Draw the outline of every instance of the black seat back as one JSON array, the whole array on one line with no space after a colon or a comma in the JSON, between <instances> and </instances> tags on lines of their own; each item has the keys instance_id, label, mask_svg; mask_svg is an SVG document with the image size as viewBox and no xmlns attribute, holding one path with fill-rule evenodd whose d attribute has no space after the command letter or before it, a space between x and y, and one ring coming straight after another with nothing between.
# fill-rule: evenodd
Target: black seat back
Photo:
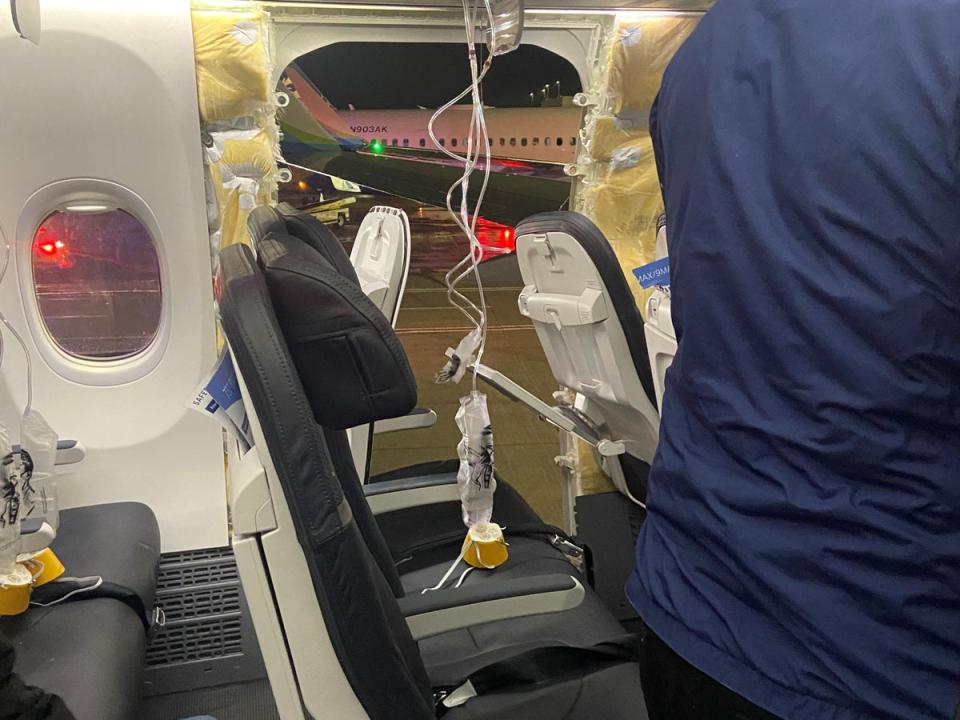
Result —
<instances>
[{"instance_id":1,"label":"black seat back","mask_svg":"<svg viewBox=\"0 0 960 720\"><path fill-rule=\"evenodd\" d=\"M272 305L267 279L282 297L290 287L304 289L304 279L292 258L280 249L266 249L269 278L265 278L248 247L237 244L222 251L218 286L221 324L246 387L281 486L331 642L344 673L361 704L371 717L433 718L431 689L416 645L401 614L392 588L362 535L333 466L323 432L318 426Z\"/></svg>"}]
</instances>

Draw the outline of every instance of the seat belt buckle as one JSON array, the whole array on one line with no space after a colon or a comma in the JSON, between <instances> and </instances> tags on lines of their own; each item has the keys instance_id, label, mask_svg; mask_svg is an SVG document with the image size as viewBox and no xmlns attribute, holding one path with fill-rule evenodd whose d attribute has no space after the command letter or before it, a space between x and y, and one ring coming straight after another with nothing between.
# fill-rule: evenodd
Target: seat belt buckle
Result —
<instances>
[{"instance_id":1,"label":"seat belt buckle","mask_svg":"<svg viewBox=\"0 0 960 720\"><path fill-rule=\"evenodd\" d=\"M551 540L551 544L565 554L574 558L582 558L584 555L584 549L566 538L562 537L559 535L555 535Z\"/></svg>"},{"instance_id":2,"label":"seat belt buckle","mask_svg":"<svg viewBox=\"0 0 960 720\"><path fill-rule=\"evenodd\" d=\"M164 628L166 623L166 619L165 614L161 606L156 605L151 612L149 626L147 633L148 641L152 640L158 632Z\"/></svg>"},{"instance_id":3,"label":"seat belt buckle","mask_svg":"<svg viewBox=\"0 0 960 720\"><path fill-rule=\"evenodd\" d=\"M448 710L461 706L478 695L478 694L472 682L468 680L455 689L449 690L440 690L435 693L434 697L437 709L440 715Z\"/></svg>"}]
</instances>

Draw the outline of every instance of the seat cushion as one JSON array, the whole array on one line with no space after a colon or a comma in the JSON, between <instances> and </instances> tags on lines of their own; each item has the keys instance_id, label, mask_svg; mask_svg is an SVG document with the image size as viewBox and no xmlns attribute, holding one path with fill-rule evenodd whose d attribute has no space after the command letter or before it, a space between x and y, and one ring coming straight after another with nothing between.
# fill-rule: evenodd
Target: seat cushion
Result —
<instances>
[{"instance_id":1,"label":"seat cushion","mask_svg":"<svg viewBox=\"0 0 960 720\"><path fill-rule=\"evenodd\" d=\"M0 620L0 633L14 646L17 656L14 670L24 682L60 697L78 720L128 720L135 717L138 709L146 648L146 637L138 615L125 604L111 598L97 598L66 603L47 608L33 607L25 614Z\"/></svg>"},{"instance_id":2,"label":"seat cushion","mask_svg":"<svg viewBox=\"0 0 960 720\"><path fill-rule=\"evenodd\" d=\"M444 716L446 720L484 720L491 718L534 720L598 720L647 720L648 716L637 664L623 663L556 684L519 689L509 692L499 692L472 699L463 706L451 710Z\"/></svg>"},{"instance_id":3,"label":"seat cushion","mask_svg":"<svg viewBox=\"0 0 960 720\"><path fill-rule=\"evenodd\" d=\"M457 684L480 669L538 648L549 646L587 647L620 640L626 636L622 626L616 622L603 603L591 590L587 589L583 603L574 610L495 622L443 634L420 641L420 650L434 687L445 687ZM552 720L558 718L590 720L594 718L644 720L646 716L638 664L627 661L613 665L609 665L580 677L544 686L519 688L476 698L445 716L459 720L496 717ZM530 574L533 564L528 557L512 570L519 574ZM473 571L465 583L484 580ZM557 568L551 572L563 572Z\"/></svg>"},{"instance_id":4,"label":"seat cushion","mask_svg":"<svg viewBox=\"0 0 960 720\"><path fill-rule=\"evenodd\" d=\"M473 570L464 578L463 586L506 579L519 578L541 575L562 574L571 575L584 582L580 573L561 552L548 542L538 537L507 537L509 559L494 571ZM436 548L399 562L397 566L405 594L418 594L425 588L436 586L458 556L466 532L465 528L458 541L447 546ZM463 561L444 587L452 587L468 566Z\"/></svg>"},{"instance_id":5,"label":"seat cushion","mask_svg":"<svg viewBox=\"0 0 960 720\"><path fill-rule=\"evenodd\" d=\"M100 576L107 582L130 589L138 595L147 614L154 608L160 552L160 535L157 520L152 510L142 503L122 502L67 509L60 512L60 527L52 548L66 568L66 575L75 577Z\"/></svg>"}]
</instances>

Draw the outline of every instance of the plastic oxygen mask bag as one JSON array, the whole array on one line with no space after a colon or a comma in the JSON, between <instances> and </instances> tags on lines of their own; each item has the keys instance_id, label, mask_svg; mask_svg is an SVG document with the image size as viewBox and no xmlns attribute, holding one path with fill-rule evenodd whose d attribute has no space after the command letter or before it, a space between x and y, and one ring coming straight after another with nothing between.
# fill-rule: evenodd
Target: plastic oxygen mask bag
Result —
<instances>
[{"instance_id":1,"label":"plastic oxygen mask bag","mask_svg":"<svg viewBox=\"0 0 960 720\"><path fill-rule=\"evenodd\" d=\"M23 416L21 426L21 457L23 470L22 481L22 498L23 504L21 518L42 518L56 532L59 527L59 513L56 498L55 468L58 439L58 435L40 413L31 409Z\"/></svg>"},{"instance_id":2,"label":"plastic oxygen mask bag","mask_svg":"<svg viewBox=\"0 0 960 720\"><path fill-rule=\"evenodd\" d=\"M459 463L458 482L462 504L463 522L470 528L488 525L492 519L495 488L493 435L485 395L475 390L460 400L460 407L456 415L456 422L462 433L462 439L458 445Z\"/></svg>"},{"instance_id":3,"label":"plastic oxygen mask bag","mask_svg":"<svg viewBox=\"0 0 960 720\"><path fill-rule=\"evenodd\" d=\"M0 584L2 584L2 579L16 574L16 560L20 546L21 488L19 457L14 455L8 433L5 427L0 424Z\"/></svg>"}]
</instances>

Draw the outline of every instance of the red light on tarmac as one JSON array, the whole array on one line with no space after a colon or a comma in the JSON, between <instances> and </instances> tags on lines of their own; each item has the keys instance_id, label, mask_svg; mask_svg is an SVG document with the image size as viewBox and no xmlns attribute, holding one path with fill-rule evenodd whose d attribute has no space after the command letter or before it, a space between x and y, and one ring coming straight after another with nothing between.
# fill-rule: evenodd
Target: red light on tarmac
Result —
<instances>
[{"instance_id":1,"label":"red light on tarmac","mask_svg":"<svg viewBox=\"0 0 960 720\"><path fill-rule=\"evenodd\" d=\"M36 246L40 254L50 257L56 256L58 252L65 247L65 243L59 240L54 241L48 240L44 240L36 245Z\"/></svg>"}]
</instances>

